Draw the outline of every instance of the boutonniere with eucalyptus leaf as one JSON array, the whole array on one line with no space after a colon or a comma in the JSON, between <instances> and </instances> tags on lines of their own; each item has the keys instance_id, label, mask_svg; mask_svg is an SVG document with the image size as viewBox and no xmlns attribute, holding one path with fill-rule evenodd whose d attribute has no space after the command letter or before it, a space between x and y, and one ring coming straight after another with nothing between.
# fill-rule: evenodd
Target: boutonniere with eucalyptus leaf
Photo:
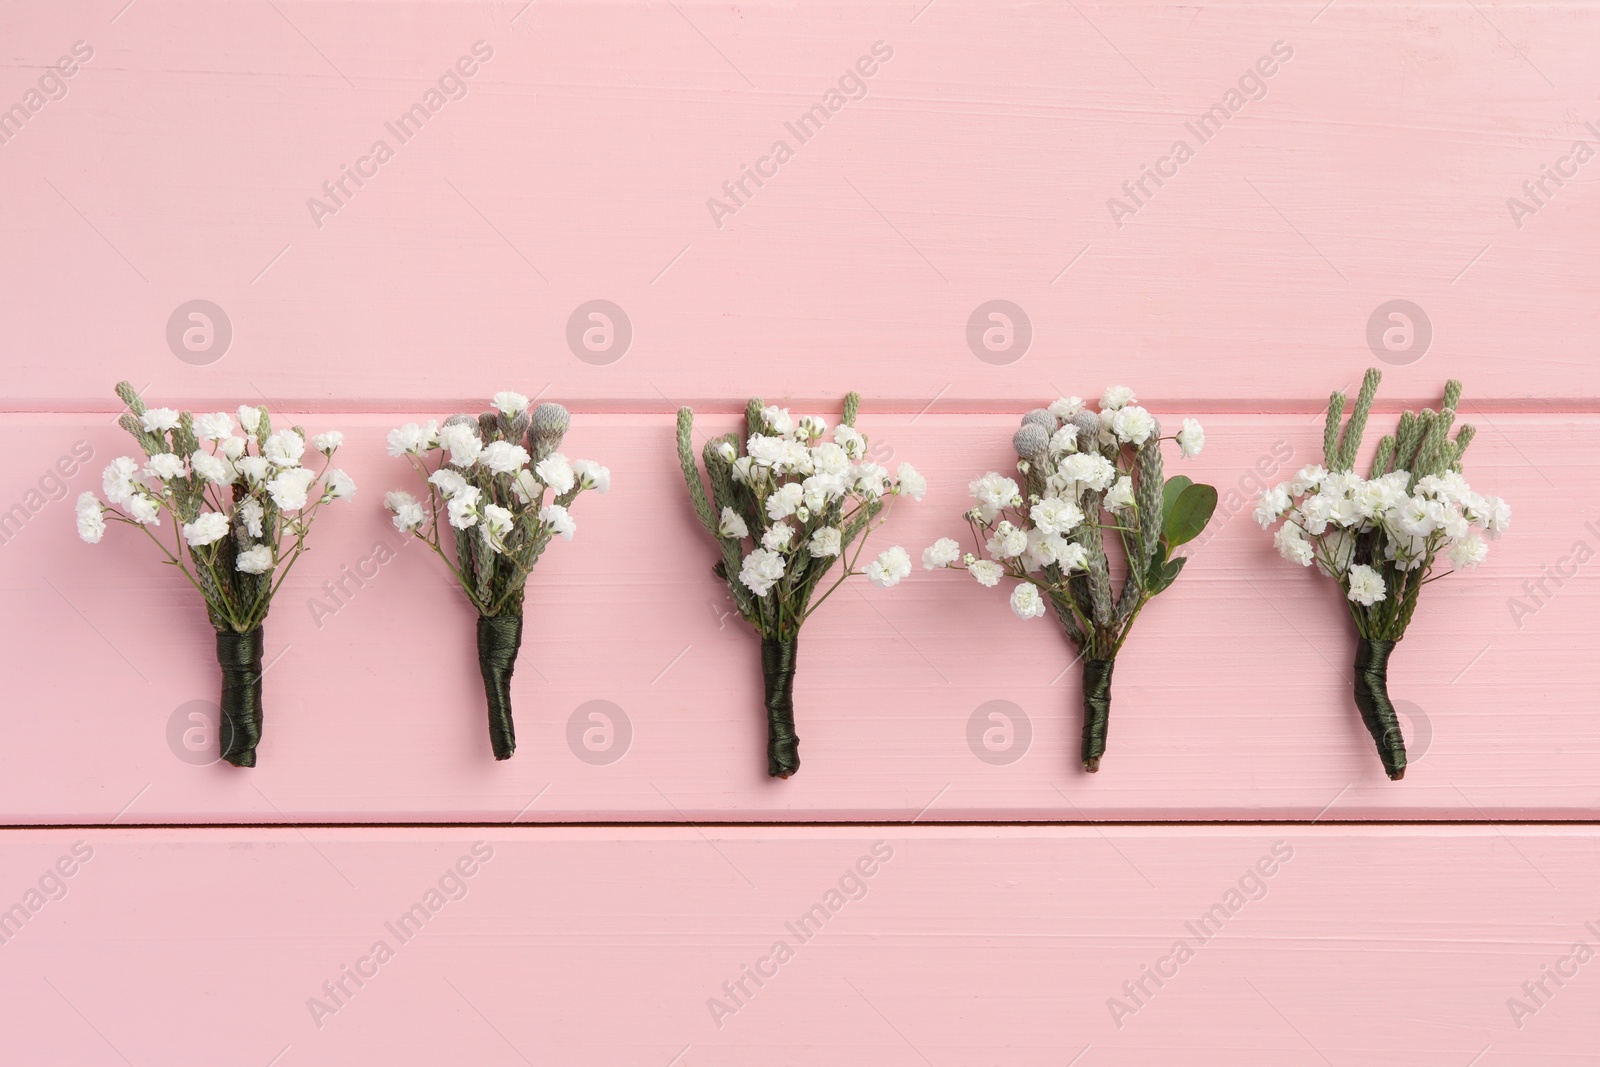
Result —
<instances>
[{"instance_id":1,"label":"boutonniere with eucalyptus leaf","mask_svg":"<svg viewBox=\"0 0 1600 1067\"><path fill-rule=\"evenodd\" d=\"M386 494L385 503L399 532L414 534L438 554L478 613L477 650L487 702L490 741L496 760L509 759L515 751L510 685L522 637L526 583L541 555L555 537L571 541L577 526L568 509L583 491L609 491L610 470L590 460L571 461L558 450L571 420L565 407L545 402L529 412L527 396L505 390L494 395L491 410L478 415L454 414L443 422L409 423L388 433L388 454L407 460L426 485L422 499L399 489ZM446 528L453 545L444 543Z\"/></svg>"},{"instance_id":2,"label":"boutonniere with eucalyptus leaf","mask_svg":"<svg viewBox=\"0 0 1600 1067\"><path fill-rule=\"evenodd\" d=\"M1390 780L1402 779L1407 765L1404 740L1387 688L1389 658L1413 617L1424 584L1478 565L1488 555L1484 535L1497 539L1510 525L1510 508L1502 499L1473 492L1462 474L1462 457L1475 432L1468 424L1450 436L1462 388L1460 381L1447 381L1441 410L1404 411L1395 434L1380 439L1368 478L1361 478L1353 468L1381 377L1378 369L1369 369L1342 433L1341 422L1347 400L1343 392L1332 393L1324 427L1324 464L1304 467L1290 480L1264 492L1254 514L1264 530L1283 520L1273 537L1278 551L1289 561L1318 570L1338 583L1358 634L1353 696ZM1451 569L1434 573L1441 556L1448 558Z\"/></svg>"},{"instance_id":3,"label":"boutonniere with eucalyptus leaf","mask_svg":"<svg viewBox=\"0 0 1600 1067\"><path fill-rule=\"evenodd\" d=\"M927 484L909 463L902 463L894 476L867 457L867 438L854 428L860 396L850 392L829 441L826 421L816 416L793 418L787 410L750 400L745 413L746 434L731 433L709 440L701 451L710 492L708 496L692 447L693 411L685 406L677 415L677 452L695 512L721 552L713 573L727 583L738 612L761 635L768 727L768 774L787 779L800 767L792 694L799 634L804 621L849 577L864 573L873 584L887 589L911 573L911 559L903 546L890 547L862 568L860 562L867 538L891 499L899 494L921 499ZM817 595L831 569L843 563L836 577Z\"/></svg>"},{"instance_id":4,"label":"boutonniere with eucalyptus leaf","mask_svg":"<svg viewBox=\"0 0 1600 1067\"><path fill-rule=\"evenodd\" d=\"M298 427L273 431L266 407L240 406L237 427L230 413L198 414L166 408L147 408L131 384L122 381L115 390L129 410L118 423L134 437L146 458L118 457L104 470L104 501L87 491L77 501L77 529L84 542L99 543L110 520L140 529L200 593L216 635L216 655L223 674L220 733L222 758L237 766L255 767L262 728L263 625L274 595L305 548L309 531L324 504L354 495L354 481L328 463L344 439L336 430L309 439L310 453L322 460L318 470L302 464L308 453L306 432Z\"/></svg>"},{"instance_id":5,"label":"boutonniere with eucalyptus leaf","mask_svg":"<svg viewBox=\"0 0 1600 1067\"><path fill-rule=\"evenodd\" d=\"M923 552L924 567L965 569L984 587L1011 581L1010 606L1020 618L1033 619L1053 611L1083 661L1082 766L1087 772L1097 772L1106 747L1112 677L1116 658L1143 606L1174 583L1188 559L1172 552L1202 533L1217 503L1216 489L1181 476L1164 478L1159 423L1124 386L1106 390L1097 413L1074 396L1026 413L1013 439L1021 482L991 471L969 485L977 505L966 513L977 551L963 553L957 540L943 537ZM1173 438L1184 457L1197 455L1205 440L1197 421L1187 418ZM1113 555L1121 554L1122 586L1115 588Z\"/></svg>"}]
</instances>

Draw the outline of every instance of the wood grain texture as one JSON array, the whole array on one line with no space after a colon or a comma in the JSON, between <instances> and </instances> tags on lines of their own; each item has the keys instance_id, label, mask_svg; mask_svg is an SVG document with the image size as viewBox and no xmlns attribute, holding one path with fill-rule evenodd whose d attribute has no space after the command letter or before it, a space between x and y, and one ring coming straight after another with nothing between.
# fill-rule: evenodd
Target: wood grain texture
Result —
<instances>
[{"instance_id":1,"label":"wood grain texture","mask_svg":"<svg viewBox=\"0 0 1600 1067\"><path fill-rule=\"evenodd\" d=\"M73 0L8 12L1 102L18 101L76 40L95 50L67 87L5 143L6 404L44 410L103 397L108 367L174 398L267 396L340 408L356 398L403 407L428 398L475 397L529 377L569 399L722 400L756 390L804 398L832 397L847 384L912 410L1039 396L1065 377L1107 380L1135 365L1157 396L1253 409L1323 399L1330 379L1359 378L1371 313L1395 298L1420 304L1434 331L1426 356L1393 370L1390 397L1429 397L1446 373L1467 377L1474 398L1591 408L1600 394L1596 333L1593 175L1569 160L1575 140L1600 145L1592 48L1600 18L1591 5L1250 3L1201 7L880 2L853 4L318 2L232 5L185 0ZM167 350L168 316L197 297L222 306L235 336L220 362L191 368ZM594 298L620 304L634 328L625 356L601 366L578 359L564 340L570 315ZM970 315L995 298L1019 304L1034 330L1027 353L1003 366L980 361L965 340ZM404 141L388 128L480 41L494 53ZM894 53L805 141L788 130L880 41ZM1212 132L1189 131L1280 43L1293 53ZM781 141L794 155L718 220L707 205ZM1181 139L1194 155L1180 166L1161 162ZM1541 177L1548 165L1574 176L1557 187ZM363 165L381 139L393 158ZM1138 209L1114 220L1111 198ZM1170 172L1158 188L1140 168Z\"/></svg>"},{"instance_id":2,"label":"wood grain texture","mask_svg":"<svg viewBox=\"0 0 1600 1067\"><path fill-rule=\"evenodd\" d=\"M1587 685L1597 629L1592 556L1600 537L1583 491L1600 473L1567 443L1595 435L1595 418L1497 414L1482 423L1467 466L1474 485L1514 501L1516 522L1480 570L1432 584L1394 663L1392 690L1404 713L1415 766L1402 784L1386 781L1351 701L1354 632L1331 583L1280 560L1249 514L1257 479L1280 480L1320 455L1320 425L1305 416L1209 416L1204 455L1168 466L1223 490L1219 512L1180 581L1145 611L1118 663L1108 758L1095 777L1076 769L1080 682L1072 651L1052 621L1015 619L1002 596L957 573L921 571L892 590L847 585L803 630L796 698L804 768L786 783L766 779L758 646L710 572L713 548L688 508L666 415L577 415L567 451L609 463L615 488L578 501L576 540L554 545L533 576L523 653L513 685L520 749L505 765L490 760L469 607L422 544L404 545L388 525L381 492L407 483L407 468L381 449L391 416L308 415L308 430L339 426L349 435L340 459L361 487L350 507L328 510L268 618L265 737L258 770L193 765L181 738L192 703L217 699L210 633L196 595L134 531L116 526L98 547L76 541L70 499L48 504L0 548L0 582L10 614L0 661L11 683L7 745L0 749L0 818L12 822L104 822L127 806L123 822L676 819L1020 819L1588 817L1599 789L1600 730ZM881 461L915 463L932 483L923 502L898 501L872 543L920 549L942 533L963 536L968 480L1007 463L1012 420L994 416L879 416L867 403L860 421ZM0 421L0 449L32 476L82 440L96 458L69 488L97 485L99 468L124 445L122 431L80 416L14 415ZM12 479L0 499L25 501L29 484ZM733 425L727 417L701 420L706 435Z\"/></svg>"},{"instance_id":3,"label":"wood grain texture","mask_svg":"<svg viewBox=\"0 0 1600 1067\"><path fill-rule=\"evenodd\" d=\"M1366 828L1264 825L1234 828L771 828L329 830L48 831L15 833L0 864L5 904L21 899L74 845L93 854L1 945L0 991L20 1025L0 1029L6 1062L164 1065L412 1063L655 1065L836 1064L881 1067L988 1064L1154 1067L1183 1061L1289 1067L1350 1063L1431 1067L1560 1067L1582 1061L1600 999L1593 961L1575 967L1573 945L1595 946L1595 829L1542 827ZM1168 974L1131 1014L1110 1010L1148 967ZM1522 983L1543 981L1542 1003L1515 1021L1507 1000L1533 1005ZM349 968L367 976L334 1001L323 988ZM1559 988L1542 975L1558 967L1569 974ZM714 1020L711 999L737 1009ZM392 955L380 964L371 955L382 940ZM744 973L759 967L768 975L759 988ZM722 986L743 980L738 1004ZM793 952L775 967L777 941ZM1178 941L1192 953L1175 967Z\"/></svg>"}]
</instances>

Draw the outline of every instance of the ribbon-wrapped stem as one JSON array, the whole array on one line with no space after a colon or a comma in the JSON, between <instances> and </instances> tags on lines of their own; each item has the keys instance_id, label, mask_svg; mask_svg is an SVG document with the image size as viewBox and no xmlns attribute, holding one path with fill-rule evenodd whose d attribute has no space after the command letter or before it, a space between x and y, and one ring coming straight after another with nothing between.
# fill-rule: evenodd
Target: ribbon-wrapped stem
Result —
<instances>
[{"instance_id":1,"label":"ribbon-wrapped stem","mask_svg":"<svg viewBox=\"0 0 1600 1067\"><path fill-rule=\"evenodd\" d=\"M769 776L786 779L798 770L800 763L798 752L798 738L795 731L793 697L792 693L797 651L797 640L762 639L762 663L765 682L765 704L767 712L769 732L768 742Z\"/></svg>"},{"instance_id":2,"label":"ribbon-wrapped stem","mask_svg":"<svg viewBox=\"0 0 1600 1067\"><path fill-rule=\"evenodd\" d=\"M496 760L510 759L516 748L511 702L510 684L522 637L523 617L519 614L503 614L494 616L479 616L477 624L477 640L479 661L487 702L489 733Z\"/></svg>"},{"instance_id":3,"label":"ribbon-wrapped stem","mask_svg":"<svg viewBox=\"0 0 1600 1067\"><path fill-rule=\"evenodd\" d=\"M1086 657L1083 661L1083 696L1084 718L1081 753L1084 770L1090 773L1097 772L1106 747L1114 658L1098 659Z\"/></svg>"},{"instance_id":4,"label":"ribbon-wrapped stem","mask_svg":"<svg viewBox=\"0 0 1600 1067\"><path fill-rule=\"evenodd\" d=\"M1358 642L1355 664L1354 697L1365 724L1374 741L1385 770L1390 780L1400 780L1404 776L1407 760L1401 729L1387 690L1388 661L1397 641L1362 638Z\"/></svg>"},{"instance_id":5,"label":"ribbon-wrapped stem","mask_svg":"<svg viewBox=\"0 0 1600 1067\"><path fill-rule=\"evenodd\" d=\"M219 726L221 757L234 766L251 767L256 766L256 749L262 735L262 665L264 644L263 629L259 626L246 632L216 631L216 655L222 674Z\"/></svg>"}]
</instances>

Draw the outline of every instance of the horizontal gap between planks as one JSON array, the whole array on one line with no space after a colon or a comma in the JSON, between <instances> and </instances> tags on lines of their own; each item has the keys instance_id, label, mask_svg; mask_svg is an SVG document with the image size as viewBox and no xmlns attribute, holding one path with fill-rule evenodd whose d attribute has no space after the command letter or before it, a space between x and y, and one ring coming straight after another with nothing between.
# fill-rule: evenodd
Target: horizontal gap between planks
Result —
<instances>
[{"instance_id":1,"label":"horizontal gap between planks","mask_svg":"<svg viewBox=\"0 0 1600 1067\"><path fill-rule=\"evenodd\" d=\"M288 398L270 398L266 406L277 412L362 415L377 414L438 416L443 413L482 410L487 404L486 398L401 399L354 403L347 398ZM930 403L927 399L862 398L863 412L881 415L1016 415L1048 402L1049 398L1032 395L1018 398L941 400ZM1160 398L1141 398L1142 405L1158 412L1180 412L1193 415L1321 416L1327 409L1326 399L1251 400ZM596 398L570 399L550 396L576 414L670 416L684 405L703 415L736 415L744 413L745 402L724 397L658 401ZM1600 397L1467 399L1459 413L1460 419L1469 420L1475 415L1538 413L1574 415L1600 414ZM57 399L36 402L0 401L0 417L18 415L110 416L125 410L114 403L90 403L74 406ZM233 410L241 402L238 397L165 400L157 392L145 397L152 406L179 405L193 411ZM801 413L829 414L838 410L842 397L815 398L767 396L768 402L785 405ZM1414 398L1379 398L1372 409L1379 414L1438 406L1441 398L1437 395Z\"/></svg>"},{"instance_id":2,"label":"horizontal gap between planks","mask_svg":"<svg viewBox=\"0 0 1600 1067\"><path fill-rule=\"evenodd\" d=\"M0 825L0 833L42 831L300 830L305 829L357 830L532 829L539 830L572 829L648 830L669 829L753 829L782 830L876 828L939 830L951 828L1171 828L1216 828L1338 826L1427 828L1434 827L1600 829L1600 818L1564 819L1546 817L1498 819L1390 819L1328 818L1105 820L1080 819L1066 820L995 819L991 820L810 820L684 821L592 820L570 821L400 821L153 823L49 823Z\"/></svg>"}]
</instances>

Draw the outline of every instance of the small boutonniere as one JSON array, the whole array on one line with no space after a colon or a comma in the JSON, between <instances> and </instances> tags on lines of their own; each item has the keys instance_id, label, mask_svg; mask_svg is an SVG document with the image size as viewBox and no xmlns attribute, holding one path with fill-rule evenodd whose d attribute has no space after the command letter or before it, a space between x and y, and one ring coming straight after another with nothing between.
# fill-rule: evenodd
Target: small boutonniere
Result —
<instances>
[{"instance_id":1,"label":"small boutonniere","mask_svg":"<svg viewBox=\"0 0 1600 1067\"><path fill-rule=\"evenodd\" d=\"M388 454L408 461L427 486L421 499L401 489L387 492L384 503L400 533L414 533L440 557L478 613L477 640L479 663L486 694L490 740L496 760L509 759L516 748L509 687L521 642L526 581L547 546L557 536L571 541L577 528L568 508L584 490L609 491L610 470L590 460L569 461L558 449L571 420L565 407L545 402L528 412L528 397L504 390L493 395L493 409L478 416L456 414L443 422L409 423L388 433ZM449 529L452 546L444 545L444 529Z\"/></svg>"},{"instance_id":2,"label":"small boutonniere","mask_svg":"<svg viewBox=\"0 0 1600 1067\"><path fill-rule=\"evenodd\" d=\"M1016 615L1029 620L1053 611L1082 658L1084 718L1080 759L1086 772L1097 772L1106 744L1114 661L1143 606L1173 583L1188 559L1171 553L1203 532L1217 503L1216 489L1181 476L1164 479L1159 424L1126 387L1113 387L1102 396L1099 412L1087 410L1079 397L1064 398L1026 414L1013 438L1022 484L997 472L989 472L968 487L977 505L966 513L978 551L963 553L957 540L942 537L923 553L924 567L965 569L984 587L1011 580L1010 606ZM1186 458L1198 454L1205 440L1200 423L1186 418L1173 439ZM1120 591L1114 588L1109 541L1120 545L1124 574Z\"/></svg>"},{"instance_id":3,"label":"small boutonniere","mask_svg":"<svg viewBox=\"0 0 1600 1067\"><path fill-rule=\"evenodd\" d=\"M745 412L746 434L730 433L707 442L702 451L709 497L692 450L693 411L685 406L677 415L677 451L694 510L722 552L712 571L727 583L738 612L761 634L768 726L768 774L788 779L800 767L792 692L801 624L849 577L864 573L877 587L892 587L911 572L911 560L904 547L892 546L864 567L859 567L866 540L890 500L899 494L920 500L927 484L909 463L901 463L895 476L867 457L867 438L854 428L860 397L851 392L844 401L842 418L826 441L827 423L819 417L792 418L789 411L751 399ZM843 560L843 568L819 595L815 595L830 570Z\"/></svg>"},{"instance_id":4,"label":"small boutonniere","mask_svg":"<svg viewBox=\"0 0 1600 1067\"><path fill-rule=\"evenodd\" d=\"M146 458L118 457L104 470L103 501L87 491L77 501L77 528L84 542L99 543L109 520L140 529L201 594L216 635L216 655L223 674L220 733L222 758L237 766L254 767L262 729L263 624L274 596L303 550L308 532L324 504L352 496L356 487L346 473L328 465L344 437L334 430L309 439L300 427L273 431L267 407L240 406L237 427L230 413L198 414L166 408L148 408L128 381L115 388L128 410L118 423L136 439ZM309 452L322 460L318 470L302 465Z\"/></svg>"},{"instance_id":5,"label":"small boutonniere","mask_svg":"<svg viewBox=\"0 0 1600 1067\"><path fill-rule=\"evenodd\" d=\"M1404 411L1395 434L1381 438L1367 479L1352 470L1382 374L1370 368L1342 433L1341 420L1348 398L1341 392L1332 394L1324 426L1324 464L1303 467L1294 478L1263 493L1253 516L1265 530L1282 520L1273 538L1278 551L1288 560L1317 570L1338 582L1358 634L1353 696L1390 780L1402 779L1407 761L1403 737L1386 687L1389 658L1413 617L1423 585L1449 574L1479 565L1488 553L1484 535L1497 539L1509 526L1510 508L1502 499L1473 492L1462 474L1462 457L1475 432L1468 424L1449 437L1463 385L1454 379L1446 383L1441 410ZM1434 569L1441 556L1449 558L1451 569L1435 575Z\"/></svg>"}]
</instances>

